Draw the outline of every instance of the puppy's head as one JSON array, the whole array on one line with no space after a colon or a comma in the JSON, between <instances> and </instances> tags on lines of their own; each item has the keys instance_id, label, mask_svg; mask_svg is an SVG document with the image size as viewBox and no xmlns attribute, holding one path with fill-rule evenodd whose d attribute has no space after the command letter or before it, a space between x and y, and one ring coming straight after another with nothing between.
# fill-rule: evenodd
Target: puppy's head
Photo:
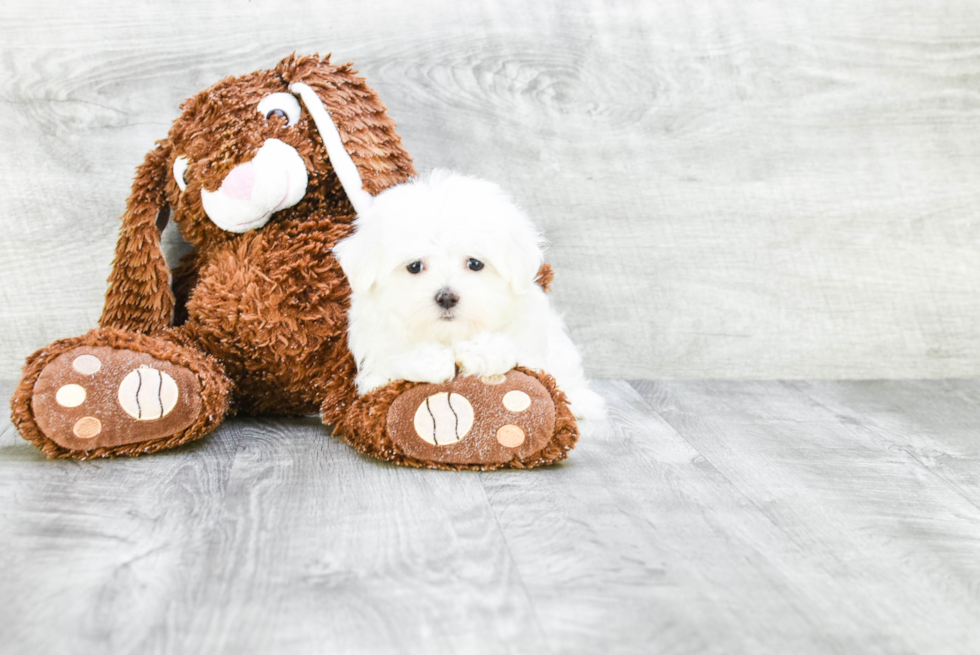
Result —
<instances>
[{"instance_id":1,"label":"puppy's head","mask_svg":"<svg viewBox=\"0 0 980 655\"><path fill-rule=\"evenodd\" d=\"M498 331L509 319L520 296L530 291L543 258L543 239L528 217L494 183L444 171L435 171L430 174L390 188L381 193L355 221L356 231L333 250L350 282L356 301L378 303L378 308L397 317L418 338L447 342L467 338L483 331Z\"/></svg>"}]
</instances>

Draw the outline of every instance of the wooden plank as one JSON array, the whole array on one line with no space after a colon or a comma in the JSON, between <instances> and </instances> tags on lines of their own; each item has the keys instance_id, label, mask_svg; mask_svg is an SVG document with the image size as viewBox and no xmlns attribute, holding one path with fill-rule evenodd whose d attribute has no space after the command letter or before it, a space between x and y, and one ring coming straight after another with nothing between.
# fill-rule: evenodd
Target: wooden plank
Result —
<instances>
[{"instance_id":1,"label":"wooden plank","mask_svg":"<svg viewBox=\"0 0 980 655\"><path fill-rule=\"evenodd\" d=\"M226 425L208 439L171 452L137 458L83 462L45 459L33 446L20 438L4 415L0 422L0 649L4 654L71 653L130 653L179 652L166 646L181 635L181 626L174 624L174 609L188 603L187 591L208 574L205 557L214 525L219 517L241 430ZM0 384L0 396L8 399L15 386L9 380Z\"/></svg>"},{"instance_id":2,"label":"wooden plank","mask_svg":"<svg viewBox=\"0 0 980 655\"><path fill-rule=\"evenodd\" d=\"M530 210L554 242L549 255L558 273L554 292L593 374L612 377L849 378L973 376L980 370L980 259L974 256L980 200L980 143L974 80L980 70L980 7L970 1L925 5L915 0L807 3L711 1L458 2L429 0L422 5L386 0L316 9L266 0L122 4L98 0L70 7L60 0L0 5L0 144L0 215L4 216L5 245L0 256L0 376L15 377L26 354L52 340L86 331L98 317L117 226L134 168L175 117L179 102L223 76L268 67L289 51L332 51L355 62L385 99L420 167L447 166L496 179Z\"/></svg>"},{"instance_id":3,"label":"wooden plank","mask_svg":"<svg viewBox=\"0 0 980 655\"><path fill-rule=\"evenodd\" d=\"M975 556L980 539L980 510L909 453L864 424L861 414L840 416L787 383L681 382L638 382L633 384L650 404L807 555L812 571L807 582L823 586L822 594L837 604L831 613L814 615L831 632L837 619L845 615L868 631L849 652L863 652L868 643L890 652L973 653L980 642L980 565ZM911 406L906 430L914 434L918 408Z\"/></svg>"},{"instance_id":4,"label":"wooden plank","mask_svg":"<svg viewBox=\"0 0 980 655\"><path fill-rule=\"evenodd\" d=\"M315 417L291 420L236 419L197 445L145 458L94 462L48 461L0 422L0 644L4 653L72 652L89 653L500 652L527 653L972 653L980 636L980 566L975 558L980 534L969 416L980 412L980 383L973 381L882 383L637 382L607 381L597 386L610 404L610 420L585 425L582 441L568 462L553 468L476 474L405 470L365 459L329 436ZM14 383L0 382L0 393L9 396Z\"/></svg>"},{"instance_id":5,"label":"wooden plank","mask_svg":"<svg viewBox=\"0 0 980 655\"><path fill-rule=\"evenodd\" d=\"M0 441L0 623L0 644L4 653L74 652L93 653L285 653L308 652L547 653L533 612L475 475L396 468L363 458L330 435L315 417L291 420L233 419L203 443L149 457L92 462L46 461L6 423ZM13 384L5 383L0 390L9 395Z\"/></svg>"},{"instance_id":6,"label":"wooden plank","mask_svg":"<svg viewBox=\"0 0 980 655\"><path fill-rule=\"evenodd\" d=\"M507 472L482 478L495 513L553 651L565 653L807 653L896 652L903 643L888 626L870 627L860 613L849 612L854 600L835 596L838 586L814 565L812 556L782 529L754 497L729 480L724 472L669 425L624 381L605 381L597 385L610 404L610 420L586 426L581 442L566 464L532 474Z\"/></svg>"},{"instance_id":7,"label":"wooden plank","mask_svg":"<svg viewBox=\"0 0 980 655\"><path fill-rule=\"evenodd\" d=\"M912 457L965 498L980 508L980 440L977 435L980 424L980 380L947 380L943 381L882 381L868 382L798 381L790 384L839 416L860 423Z\"/></svg>"},{"instance_id":8,"label":"wooden plank","mask_svg":"<svg viewBox=\"0 0 980 655\"><path fill-rule=\"evenodd\" d=\"M173 652L281 653L314 652L343 653L547 653L536 617L475 474L397 468L364 458L340 442L327 438L316 417L301 421L256 421L246 424L225 498L225 505L203 563L209 574L189 591L190 602L178 609L182 626L172 634L179 644Z\"/></svg>"}]
</instances>

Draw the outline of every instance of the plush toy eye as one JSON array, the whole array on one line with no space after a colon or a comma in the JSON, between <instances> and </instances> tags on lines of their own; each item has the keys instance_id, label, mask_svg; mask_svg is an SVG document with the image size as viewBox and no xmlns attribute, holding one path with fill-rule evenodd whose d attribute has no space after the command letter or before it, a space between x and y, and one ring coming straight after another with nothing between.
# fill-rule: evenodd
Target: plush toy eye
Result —
<instances>
[{"instance_id":1,"label":"plush toy eye","mask_svg":"<svg viewBox=\"0 0 980 655\"><path fill-rule=\"evenodd\" d=\"M417 274L421 272L424 267L421 261L417 260L407 265L406 268L412 275Z\"/></svg>"},{"instance_id":2,"label":"plush toy eye","mask_svg":"<svg viewBox=\"0 0 980 655\"><path fill-rule=\"evenodd\" d=\"M484 268L484 264L480 261L474 258L470 258L467 263L468 268L473 271L479 271Z\"/></svg>"},{"instance_id":3,"label":"plush toy eye","mask_svg":"<svg viewBox=\"0 0 980 655\"><path fill-rule=\"evenodd\" d=\"M173 166L173 172L175 180L179 188L182 192L187 189L186 173L189 166L189 160L184 156L179 156L175 158Z\"/></svg>"},{"instance_id":4,"label":"plush toy eye","mask_svg":"<svg viewBox=\"0 0 980 655\"><path fill-rule=\"evenodd\" d=\"M291 93L274 93L267 96L260 101L257 108L259 112L268 120L274 116L278 116L286 119L286 125L291 126L298 122L301 114L301 109L298 100Z\"/></svg>"}]
</instances>

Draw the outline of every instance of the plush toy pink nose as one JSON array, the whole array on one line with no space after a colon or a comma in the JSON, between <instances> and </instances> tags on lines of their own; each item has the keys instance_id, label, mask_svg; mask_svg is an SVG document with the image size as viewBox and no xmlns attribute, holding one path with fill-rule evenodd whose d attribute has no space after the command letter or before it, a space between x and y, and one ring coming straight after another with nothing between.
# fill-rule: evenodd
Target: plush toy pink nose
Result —
<instances>
[{"instance_id":1,"label":"plush toy pink nose","mask_svg":"<svg viewBox=\"0 0 980 655\"><path fill-rule=\"evenodd\" d=\"M219 190L222 193L230 198L241 200L250 200L254 186L255 180L255 172L252 162L247 162L232 169L224 179Z\"/></svg>"}]
</instances>

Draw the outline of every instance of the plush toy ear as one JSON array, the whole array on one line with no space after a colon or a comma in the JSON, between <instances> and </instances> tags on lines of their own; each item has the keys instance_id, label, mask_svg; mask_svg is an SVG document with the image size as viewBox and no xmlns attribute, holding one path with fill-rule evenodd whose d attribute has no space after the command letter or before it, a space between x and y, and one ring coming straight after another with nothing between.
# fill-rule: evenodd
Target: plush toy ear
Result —
<instances>
[{"instance_id":1,"label":"plush toy ear","mask_svg":"<svg viewBox=\"0 0 980 655\"><path fill-rule=\"evenodd\" d=\"M160 236L169 210L165 190L169 172L169 140L163 140L150 152L138 168L122 221L100 326L144 332L149 332L169 326L173 321L174 296L170 287L170 272L160 246Z\"/></svg>"},{"instance_id":2,"label":"plush toy ear","mask_svg":"<svg viewBox=\"0 0 980 655\"><path fill-rule=\"evenodd\" d=\"M406 181L415 174L411 159L402 147L400 138L378 95L359 77L352 72L351 65L332 66L328 58L291 56L282 61L276 69L288 80L290 90L300 98L315 123L328 152L332 165L357 213L367 209L371 197L392 186Z\"/></svg>"},{"instance_id":3,"label":"plush toy ear","mask_svg":"<svg viewBox=\"0 0 980 655\"><path fill-rule=\"evenodd\" d=\"M341 182L347 196L356 213L361 214L368 210L373 197L364 189L363 180L352 158L345 148L342 139L334 121L317 94L306 83L292 83L289 87L290 91L301 98L312 118L322 139L335 172Z\"/></svg>"}]
</instances>

